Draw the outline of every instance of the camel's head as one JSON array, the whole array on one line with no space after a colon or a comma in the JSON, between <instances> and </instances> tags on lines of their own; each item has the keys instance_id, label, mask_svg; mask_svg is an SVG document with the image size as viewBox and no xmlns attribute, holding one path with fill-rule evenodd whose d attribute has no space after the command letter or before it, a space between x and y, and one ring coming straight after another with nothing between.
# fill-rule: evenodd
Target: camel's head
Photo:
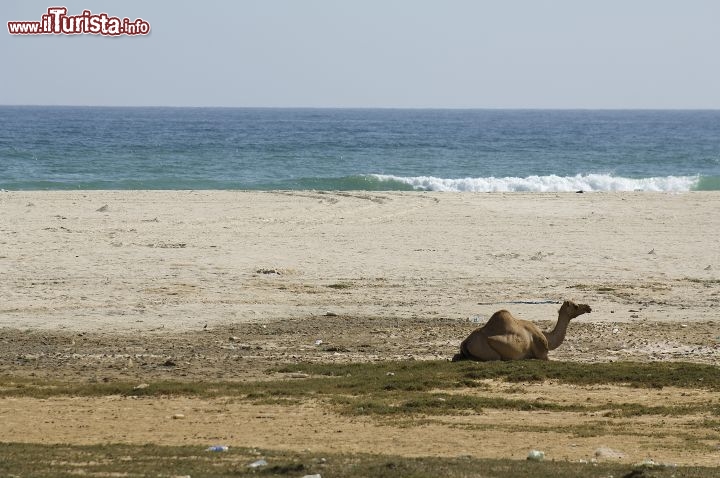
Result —
<instances>
[{"instance_id":1,"label":"camel's head","mask_svg":"<svg viewBox=\"0 0 720 478\"><path fill-rule=\"evenodd\" d=\"M591 312L591 307L586 304L576 304L572 301L568 301L564 301L559 311L560 314L566 316L570 319L576 318L580 315Z\"/></svg>"}]
</instances>

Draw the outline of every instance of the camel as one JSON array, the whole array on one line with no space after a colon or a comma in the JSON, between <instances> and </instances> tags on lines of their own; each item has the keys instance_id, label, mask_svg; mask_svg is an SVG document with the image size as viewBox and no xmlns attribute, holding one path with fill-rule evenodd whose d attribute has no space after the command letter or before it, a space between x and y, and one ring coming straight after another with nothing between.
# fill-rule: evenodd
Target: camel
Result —
<instances>
[{"instance_id":1,"label":"camel","mask_svg":"<svg viewBox=\"0 0 720 478\"><path fill-rule=\"evenodd\" d=\"M556 349L564 340L570 320L583 314L591 312L591 307L585 304L576 304L571 301L564 301L558 312L558 318L555 328L549 332L544 332L531 322L515 318L508 310L501 310L494 313L485 325L472 332L460 345L460 353L455 355L451 361L467 360L484 361L533 359L548 360L548 351Z\"/></svg>"}]
</instances>

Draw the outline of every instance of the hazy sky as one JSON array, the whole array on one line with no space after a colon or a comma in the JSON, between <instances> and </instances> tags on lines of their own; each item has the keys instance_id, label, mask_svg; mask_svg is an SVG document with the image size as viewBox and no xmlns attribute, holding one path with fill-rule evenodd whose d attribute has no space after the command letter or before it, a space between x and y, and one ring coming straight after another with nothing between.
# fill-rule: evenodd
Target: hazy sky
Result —
<instances>
[{"instance_id":1,"label":"hazy sky","mask_svg":"<svg viewBox=\"0 0 720 478\"><path fill-rule=\"evenodd\" d=\"M367 0L107 1L1 0L0 13L3 31L0 35L0 104L350 107L551 108L720 108L720 0ZM119 17L142 18L151 24L151 35L113 38L96 35L9 35L6 21L25 20L39 21L48 7L65 5L71 14L81 14L84 9Z\"/></svg>"}]
</instances>

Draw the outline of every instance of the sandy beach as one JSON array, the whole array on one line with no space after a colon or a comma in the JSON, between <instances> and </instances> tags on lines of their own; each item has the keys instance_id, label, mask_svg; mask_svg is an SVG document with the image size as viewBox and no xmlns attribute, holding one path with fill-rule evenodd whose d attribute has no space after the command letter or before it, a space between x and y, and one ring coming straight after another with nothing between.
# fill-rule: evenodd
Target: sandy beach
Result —
<instances>
[{"instance_id":1,"label":"sandy beach","mask_svg":"<svg viewBox=\"0 0 720 478\"><path fill-rule=\"evenodd\" d=\"M591 304L596 312L582 320L597 322L679 321L692 322L716 319L720 274L720 193L659 194L641 193L540 194L246 192L94 192L7 192L0 194L0 268L4 275L0 287L0 326L84 330L142 330L164 327L183 331L221 324L321 316L327 313L406 319L411 317L465 319L475 315L485 317L504 306L531 320L554 319L557 305L540 303L571 298Z\"/></svg>"},{"instance_id":2,"label":"sandy beach","mask_svg":"<svg viewBox=\"0 0 720 478\"><path fill-rule=\"evenodd\" d=\"M717 363L720 359L720 330L717 309L720 298L720 193L676 194L630 193L501 194L364 192L81 191L77 192L0 192L0 333L0 374L71 381L234 380L267 379L268 368L279 363L449 359L470 331L502 307L549 328L564 298L590 304L594 311L572 322L565 344L550 354L551 360L602 362L619 360ZM527 448L541 444L558 459L587 460L599 446L624 449L629 463L651 456L680 463L716 464L717 453L681 450L677 437L644 439L636 433L624 434L626 419L609 434L583 438L559 436L556 431L512 435L513 451L509 453L505 411L445 419L414 431L412 438L400 428L334 416L313 402L286 413L272 406L220 405L214 400L167 399L131 404L126 397L83 399L3 399L4 440L46 443L199 443L222 441L235 445L304 450L302 428L323 419L333 426L316 432L313 449L442 456L470 455L524 459ZM613 395L618 400L713 400L712 395L697 389L691 395L671 390L656 392L611 387L581 390L546 383L524 392L584 403ZM457 424L466 422L498 430L482 434L483 450L472 445L478 434ZM552 415L557 427L596 419L564 413ZM296 439L260 432L267 421L295 432ZM702 428L702 416L672 425L690 435ZM495 382L488 393L520 393L515 388ZM651 433L655 425L643 417L631 426ZM173 409L189 414L191 421L168 421ZM226 420L205 420L217 406L223 407ZM122 424L122 434L107 433L109 423ZM353 439L337 441L337 430L343 430ZM238 434L238 424L258 432ZM709 447L716 437L707 429ZM162 431L149 433L144 423Z\"/></svg>"}]
</instances>

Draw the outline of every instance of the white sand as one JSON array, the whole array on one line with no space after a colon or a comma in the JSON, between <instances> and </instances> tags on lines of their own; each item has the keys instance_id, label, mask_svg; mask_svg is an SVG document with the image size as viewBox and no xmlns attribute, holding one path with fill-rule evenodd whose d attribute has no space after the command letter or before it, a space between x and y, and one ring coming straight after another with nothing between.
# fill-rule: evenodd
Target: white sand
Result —
<instances>
[{"instance_id":1,"label":"white sand","mask_svg":"<svg viewBox=\"0 0 720 478\"><path fill-rule=\"evenodd\" d=\"M670 320L683 322L716 319L720 295L720 192L674 194L628 193L545 194L244 192L136 191L2 192L0 200L0 327L127 330L159 328L190 329L231 321L258 321L334 313L360 316L464 318L477 314L485 318L501 307L529 320L555 319L557 304L512 304L516 301L559 301L570 298L593 305L594 312L582 320L603 321Z\"/></svg>"}]
</instances>

